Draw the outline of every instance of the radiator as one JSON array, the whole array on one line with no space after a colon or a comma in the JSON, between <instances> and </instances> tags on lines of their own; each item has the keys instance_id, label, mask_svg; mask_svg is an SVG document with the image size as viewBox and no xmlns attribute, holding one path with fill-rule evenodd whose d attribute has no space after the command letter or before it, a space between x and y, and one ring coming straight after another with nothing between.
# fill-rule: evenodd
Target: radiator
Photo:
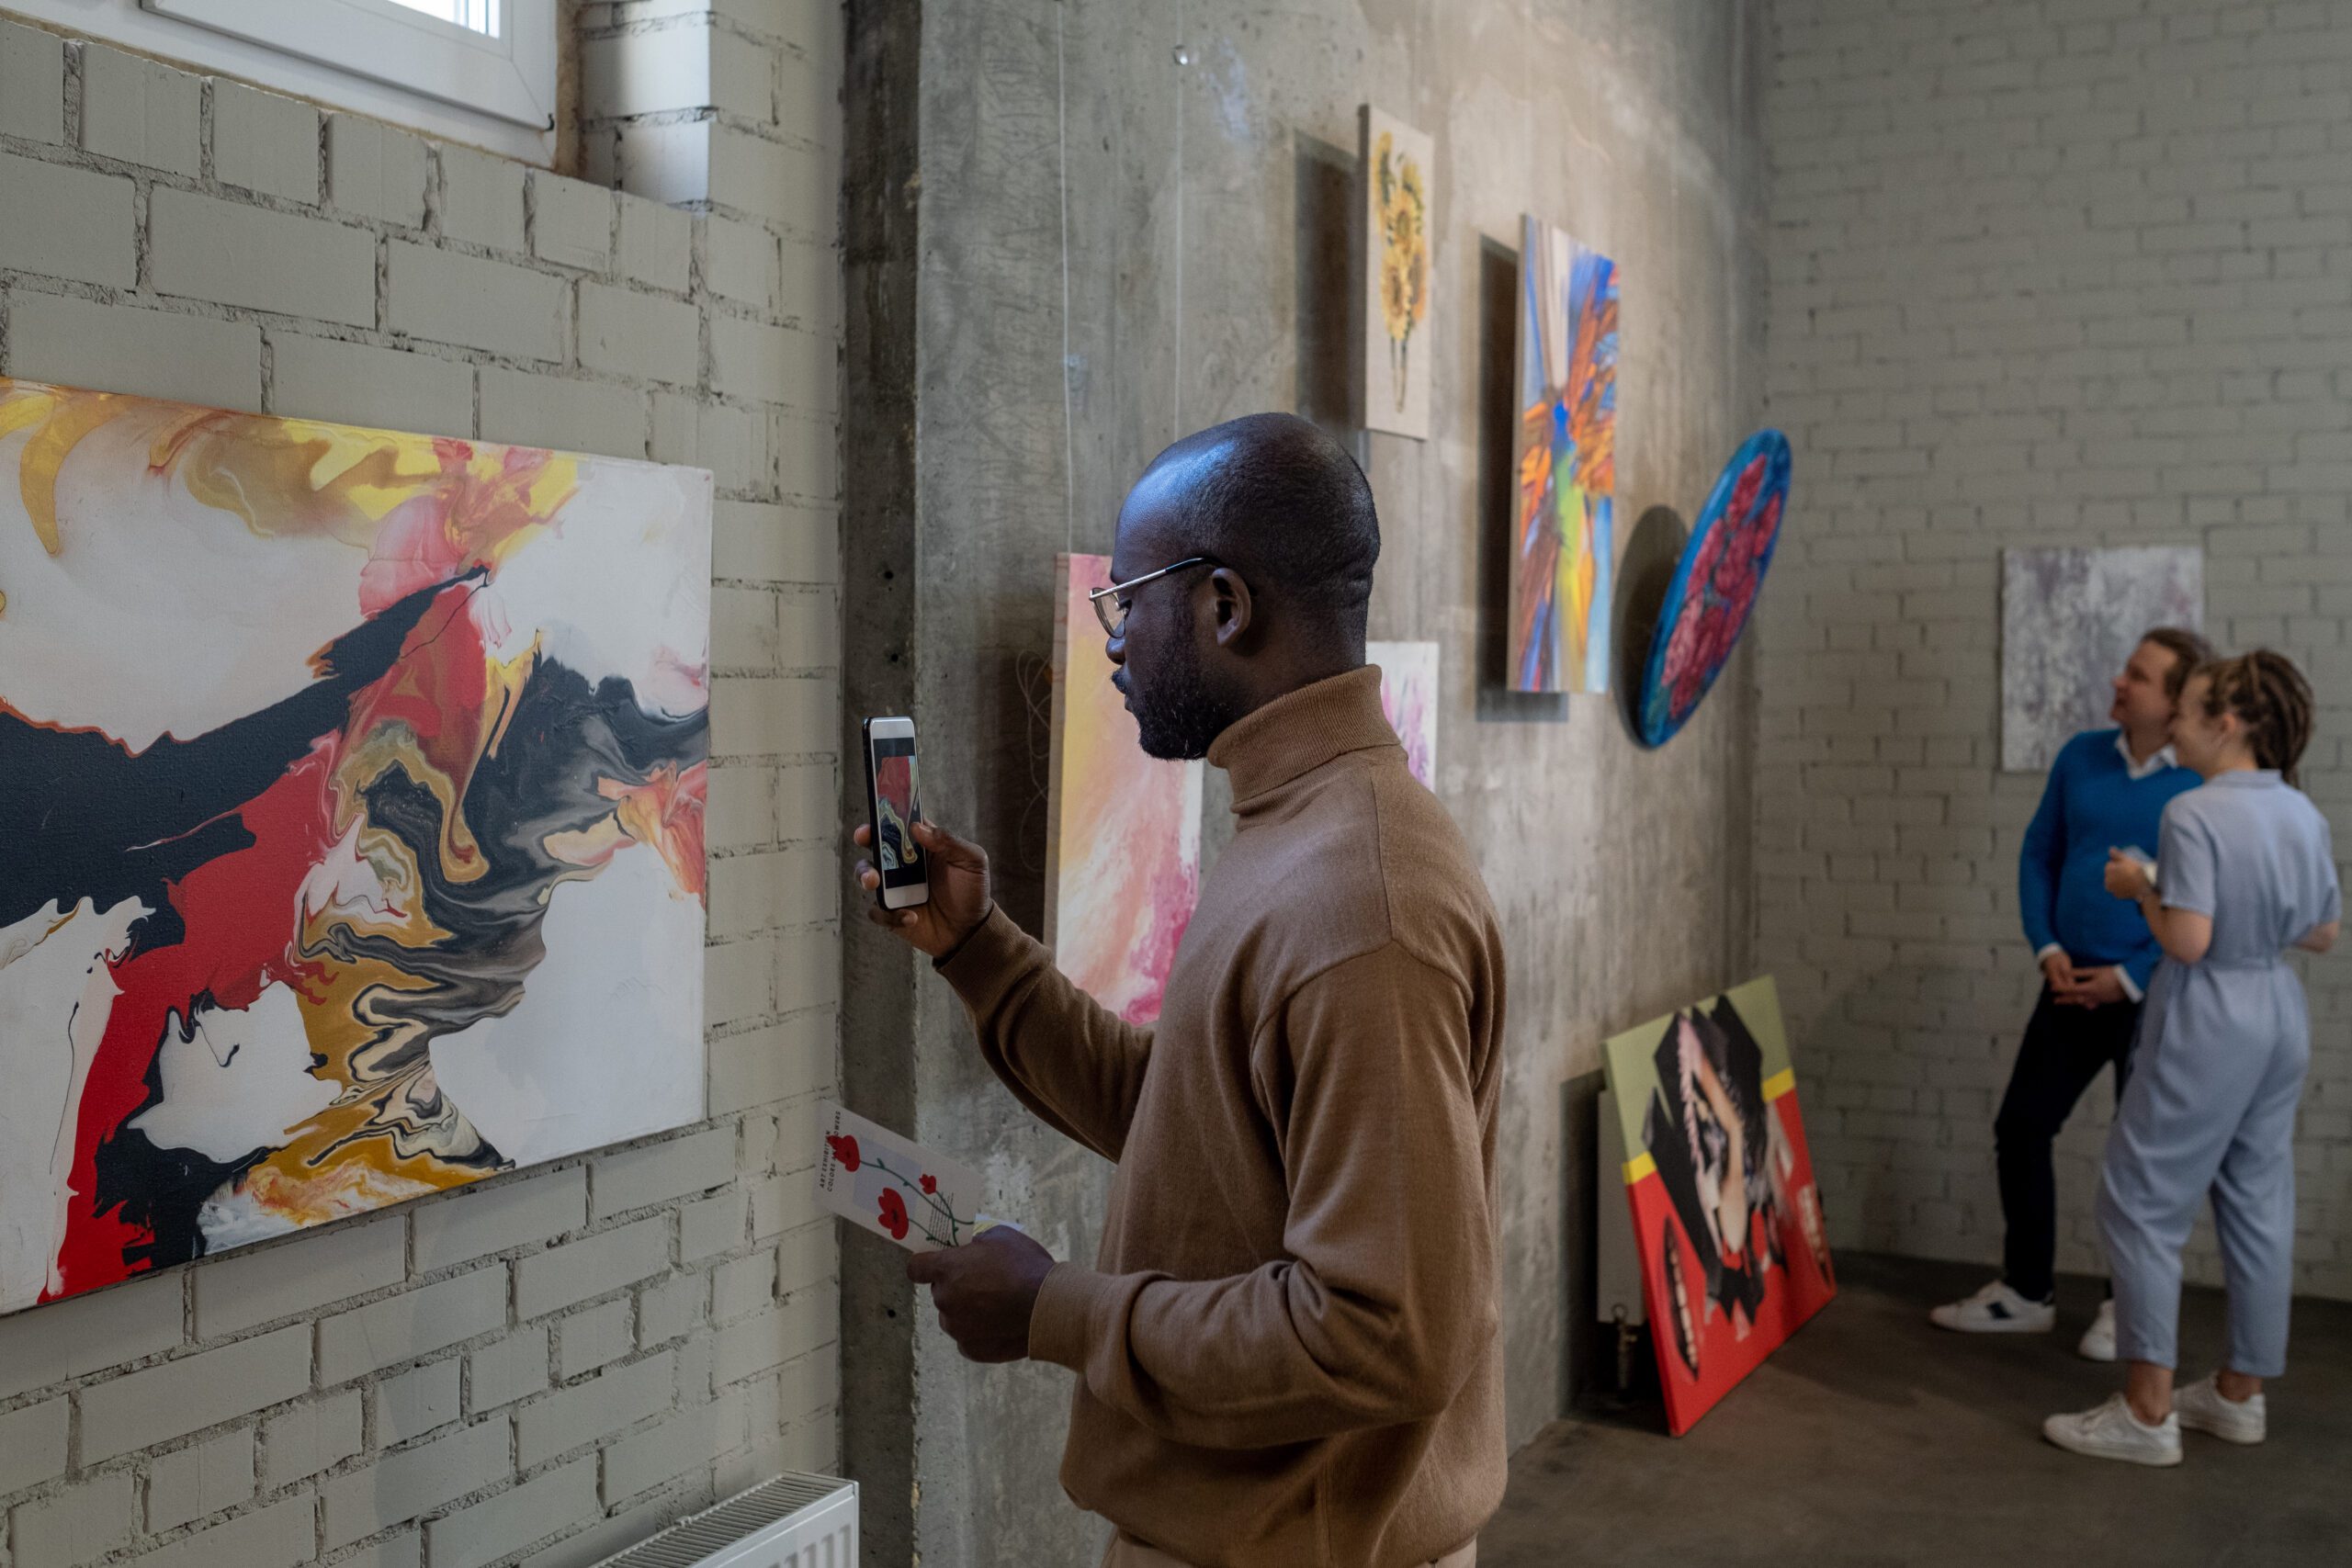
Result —
<instances>
[{"instance_id":1,"label":"radiator","mask_svg":"<svg viewBox=\"0 0 2352 1568\"><path fill-rule=\"evenodd\" d=\"M786 1473L752 1487L704 1511L692 1515L635 1547L605 1560L600 1568L858 1568L858 1490L855 1483L822 1476Z\"/></svg>"}]
</instances>

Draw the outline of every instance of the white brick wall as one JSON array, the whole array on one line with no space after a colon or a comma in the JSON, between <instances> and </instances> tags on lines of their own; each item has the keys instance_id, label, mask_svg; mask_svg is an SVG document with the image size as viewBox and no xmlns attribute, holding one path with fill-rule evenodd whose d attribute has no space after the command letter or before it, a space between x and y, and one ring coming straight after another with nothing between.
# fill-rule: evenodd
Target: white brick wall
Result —
<instances>
[{"instance_id":1,"label":"white brick wall","mask_svg":"<svg viewBox=\"0 0 2352 1568\"><path fill-rule=\"evenodd\" d=\"M757 6L765 32L686 0L662 0L663 14L726 44L725 115L801 166L771 170L774 190L695 188L684 211L13 22L0 22L0 373L237 408L709 466L718 485L709 1002L713 1121L681 1133L580 1157L0 1320L0 1568L62 1568L99 1559L165 1568L582 1566L766 1472L834 1463L838 1240L808 1201L813 1099L834 1084L838 988L838 276L836 195L808 196L839 122L830 85L786 132L775 118L776 83L840 76L839 17L831 6ZM609 63L652 28L629 6L591 6L592 37ZM723 379L705 347L718 331L729 344ZM813 259L780 274L759 255Z\"/></svg>"},{"instance_id":2,"label":"white brick wall","mask_svg":"<svg viewBox=\"0 0 2352 1568\"><path fill-rule=\"evenodd\" d=\"M2306 784L2352 847L2352 781L2343 770L2352 690L2352 17L2342 5L2177 0L1779 0L1774 90L1770 412L1797 450L1796 500L1760 626L1759 953L1782 983L1831 1225L1842 1243L1992 1263L2000 1246L1991 1123L2037 980L2016 919L2016 855L2042 781L1998 772L1997 553L2007 546L2201 542L2208 553L2208 628L2229 649L2268 643L2301 660L2323 704ZM2316 1049L2298 1138L2300 1289L2352 1297L2352 964L2309 964ZM2092 1198L2109 1107L2097 1089L2061 1142L2061 1268L2098 1269ZM2198 1232L2191 1274L2219 1278L2208 1228Z\"/></svg>"}]
</instances>

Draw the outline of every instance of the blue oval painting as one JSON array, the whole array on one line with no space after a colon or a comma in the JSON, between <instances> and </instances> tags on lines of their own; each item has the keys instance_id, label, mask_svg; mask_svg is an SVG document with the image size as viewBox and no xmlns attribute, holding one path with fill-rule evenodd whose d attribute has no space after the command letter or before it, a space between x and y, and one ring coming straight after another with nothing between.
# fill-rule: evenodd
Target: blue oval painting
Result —
<instances>
[{"instance_id":1,"label":"blue oval painting","mask_svg":"<svg viewBox=\"0 0 2352 1568\"><path fill-rule=\"evenodd\" d=\"M1745 629L1776 546L1790 484L1792 455L1787 439L1780 431L1767 429L1749 438L1723 471L1698 521L1659 612L1636 710L1640 738L1648 747L1661 746L1682 728L1717 679Z\"/></svg>"}]
</instances>

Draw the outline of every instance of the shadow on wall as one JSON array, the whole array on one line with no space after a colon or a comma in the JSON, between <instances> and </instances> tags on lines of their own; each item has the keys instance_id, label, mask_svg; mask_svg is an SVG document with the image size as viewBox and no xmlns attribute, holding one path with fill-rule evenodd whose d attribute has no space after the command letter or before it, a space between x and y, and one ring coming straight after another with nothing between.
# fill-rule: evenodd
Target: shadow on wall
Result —
<instances>
[{"instance_id":1,"label":"shadow on wall","mask_svg":"<svg viewBox=\"0 0 2352 1568\"><path fill-rule=\"evenodd\" d=\"M1477 313L1479 487L1476 717L1479 721L1565 722L1569 715L1568 695L1517 693L1509 690L1510 568L1516 484L1513 471L1519 255L1517 249L1482 235L1479 249L1480 288Z\"/></svg>"},{"instance_id":2,"label":"shadow on wall","mask_svg":"<svg viewBox=\"0 0 2352 1568\"><path fill-rule=\"evenodd\" d=\"M1633 744L1643 747L1637 710L1657 619L1689 538L1689 527L1672 508L1657 504L1642 514L1627 542L1619 566L1611 624L1616 630L1616 646L1612 650L1612 684L1616 709Z\"/></svg>"},{"instance_id":3,"label":"shadow on wall","mask_svg":"<svg viewBox=\"0 0 2352 1568\"><path fill-rule=\"evenodd\" d=\"M1362 355L1353 306L1358 289L1353 258L1358 175L1356 154L1309 135L1295 134L1295 156L1297 353L1296 411L1362 457L1362 437L1351 391Z\"/></svg>"}]
</instances>

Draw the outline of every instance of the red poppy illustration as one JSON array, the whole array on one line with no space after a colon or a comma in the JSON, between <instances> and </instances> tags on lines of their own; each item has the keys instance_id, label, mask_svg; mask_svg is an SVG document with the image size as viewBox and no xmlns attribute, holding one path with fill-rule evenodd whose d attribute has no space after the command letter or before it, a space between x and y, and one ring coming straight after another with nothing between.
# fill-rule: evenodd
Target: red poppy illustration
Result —
<instances>
[{"instance_id":1,"label":"red poppy illustration","mask_svg":"<svg viewBox=\"0 0 2352 1568\"><path fill-rule=\"evenodd\" d=\"M826 1139L837 1161L844 1170L854 1172L860 1168L861 1158L855 1136L827 1134Z\"/></svg>"},{"instance_id":2,"label":"red poppy illustration","mask_svg":"<svg viewBox=\"0 0 2352 1568\"><path fill-rule=\"evenodd\" d=\"M886 1188L879 1195L880 1223L895 1240L904 1241L909 1227L909 1216L903 1201L897 1188Z\"/></svg>"},{"instance_id":3,"label":"red poppy illustration","mask_svg":"<svg viewBox=\"0 0 2352 1568\"><path fill-rule=\"evenodd\" d=\"M936 1178L925 1173L920 1179L921 1190L926 1194L935 1194L937 1190Z\"/></svg>"}]
</instances>

